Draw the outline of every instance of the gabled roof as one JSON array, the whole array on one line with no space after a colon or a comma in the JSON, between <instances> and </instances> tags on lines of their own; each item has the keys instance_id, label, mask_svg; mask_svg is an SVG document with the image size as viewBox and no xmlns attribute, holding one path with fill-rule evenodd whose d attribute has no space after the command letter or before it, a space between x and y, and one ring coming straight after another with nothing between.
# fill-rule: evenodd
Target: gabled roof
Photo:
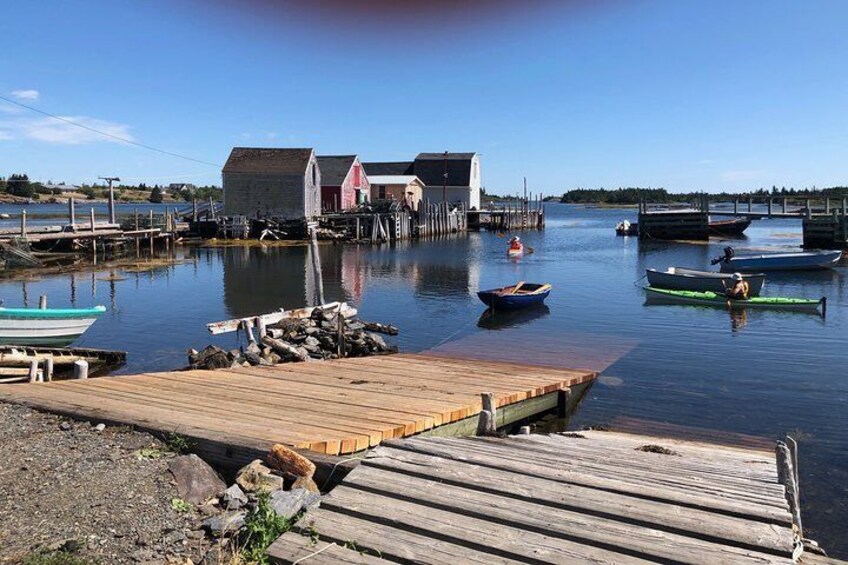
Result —
<instances>
[{"instance_id":1,"label":"gabled roof","mask_svg":"<svg viewBox=\"0 0 848 565\"><path fill-rule=\"evenodd\" d=\"M371 185L400 185L398 184L406 185L417 182L423 186L423 182L415 175L369 175L368 179Z\"/></svg>"},{"instance_id":2,"label":"gabled roof","mask_svg":"<svg viewBox=\"0 0 848 565\"><path fill-rule=\"evenodd\" d=\"M341 186L348 174L356 159L357 155L348 155L344 156L318 156L317 158L321 174L321 184L324 186Z\"/></svg>"},{"instance_id":3,"label":"gabled roof","mask_svg":"<svg viewBox=\"0 0 848 565\"><path fill-rule=\"evenodd\" d=\"M446 153L419 153L414 163L414 173L428 186L441 186L445 183L449 186L470 186L472 170L472 160L476 153Z\"/></svg>"},{"instance_id":4,"label":"gabled roof","mask_svg":"<svg viewBox=\"0 0 848 565\"><path fill-rule=\"evenodd\" d=\"M313 152L312 148L258 148L234 147L223 169L223 173L289 174L305 174L308 165Z\"/></svg>"},{"instance_id":5,"label":"gabled roof","mask_svg":"<svg viewBox=\"0 0 848 565\"><path fill-rule=\"evenodd\" d=\"M403 161L401 162L376 162L362 163L364 169L369 178L373 175L412 175L414 163L411 161Z\"/></svg>"},{"instance_id":6,"label":"gabled roof","mask_svg":"<svg viewBox=\"0 0 848 565\"><path fill-rule=\"evenodd\" d=\"M456 153L448 152L446 157L445 151L440 153L419 153L416 158L416 161L421 160L462 160L470 160L477 154L473 152L467 153Z\"/></svg>"}]
</instances>

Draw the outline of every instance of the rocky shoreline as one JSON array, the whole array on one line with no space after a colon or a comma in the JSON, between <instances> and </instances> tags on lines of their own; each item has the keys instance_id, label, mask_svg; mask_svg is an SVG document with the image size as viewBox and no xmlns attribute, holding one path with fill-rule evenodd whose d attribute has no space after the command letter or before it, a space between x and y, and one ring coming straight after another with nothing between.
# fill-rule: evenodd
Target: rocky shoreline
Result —
<instances>
[{"instance_id":1,"label":"rocky shoreline","mask_svg":"<svg viewBox=\"0 0 848 565\"><path fill-rule=\"evenodd\" d=\"M243 535L248 528L268 528L267 520L278 529L288 528L288 522L306 506L317 504L320 498L311 476L315 466L282 446L276 446L266 463L256 460L237 474L235 483L228 487L221 477L196 455L179 454L191 444L179 436L161 439L125 426L112 427L96 422L79 422L0 401L0 437L4 437L0 477L4 486L0 494L0 563L67 564L173 564L188 565L250 562L243 553L251 548Z\"/></svg>"}]
</instances>

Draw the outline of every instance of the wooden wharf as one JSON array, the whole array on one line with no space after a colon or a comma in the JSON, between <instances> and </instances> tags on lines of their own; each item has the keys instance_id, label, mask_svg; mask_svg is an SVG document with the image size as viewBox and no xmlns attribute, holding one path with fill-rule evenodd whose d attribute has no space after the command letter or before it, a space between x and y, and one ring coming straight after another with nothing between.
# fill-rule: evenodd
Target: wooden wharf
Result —
<instances>
[{"instance_id":1,"label":"wooden wharf","mask_svg":"<svg viewBox=\"0 0 848 565\"><path fill-rule=\"evenodd\" d=\"M335 465L340 459L328 456L346 455L374 447L385 440L423 433L475 433L482 392L494 392L501 427L541 412L573 405L594 379L594 372L510 363L479 361L415 354L393 355L209 371L180 371L0 386L0 399L56 413L108 423L130 425L165 434L175 432L191 438L199 455L219 468L234 469L263 456L274 443L310 451L308 457L318 464Z\"/></svg>"},{"instance_id":2,"label":"wooden wharf","mask_svg":"<svg viewBox=\"0 0 848 565\"><path fill-rule=\"evenodd\" d=\"M322 498L320 507L307 511L294 528L269 547L268 556L276 564L384 563L457 564L463 563L728 564L791 564L802 546L790 507L786 476L778 471L786 462L772 452L613 432L583 431L565 434L462 438L414 438L388 441L370 453L336 488ZM812 556L801 563L827 563Z\"/></svg>"}]
</instances>

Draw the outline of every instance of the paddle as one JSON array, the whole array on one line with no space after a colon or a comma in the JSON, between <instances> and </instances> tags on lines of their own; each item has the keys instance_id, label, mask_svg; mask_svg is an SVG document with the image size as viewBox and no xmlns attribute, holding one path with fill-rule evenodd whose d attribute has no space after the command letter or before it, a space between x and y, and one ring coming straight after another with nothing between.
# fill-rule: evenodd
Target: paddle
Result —
<instances>
[{"instance_id":1,"label":"paddle","mask_svg":"<svg viewBox=\"0 0 848 565\"><path fill-rule=\"evenodd\" d=\"M517 292L524 283L525 285L525 281L521 281L517 284L516 284L510 294L516 294Z\"/></svg>"}]
</instances>

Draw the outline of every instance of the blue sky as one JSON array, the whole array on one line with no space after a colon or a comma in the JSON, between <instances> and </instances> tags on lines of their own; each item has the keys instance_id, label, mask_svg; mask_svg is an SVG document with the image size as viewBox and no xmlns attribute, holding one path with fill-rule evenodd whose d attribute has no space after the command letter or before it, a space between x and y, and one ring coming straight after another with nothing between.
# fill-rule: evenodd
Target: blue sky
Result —
<instances>
[{"instance_id":1,"label":"blue sky","mask_svg":"<svg viewBox=\"0 0 848 565\"><path fill-rule=\"evenodd\" d=\"M223 0L3 2L11 6L0 20L0 95L134 141L212 163L207 165L160 154L85 131L0 101L0 176L22 171L42 181L90 182L102 175L117 175L128 181L220 183L220 168L232 146L311 146L321 154L358 153L365 160L407 160L420 151L476 151L482 154L484 185L494 193L517 192L525 175L532 190L552 194L576 187L661 186L671 190L742 190L773 186L834 186L848 183L848 2L705 2L685 1L512 2L492 11L479 1L464 13L408 14L328 13L282 7L269 11L258 1L237 3Z\"/></svg>"}]
</instances>

